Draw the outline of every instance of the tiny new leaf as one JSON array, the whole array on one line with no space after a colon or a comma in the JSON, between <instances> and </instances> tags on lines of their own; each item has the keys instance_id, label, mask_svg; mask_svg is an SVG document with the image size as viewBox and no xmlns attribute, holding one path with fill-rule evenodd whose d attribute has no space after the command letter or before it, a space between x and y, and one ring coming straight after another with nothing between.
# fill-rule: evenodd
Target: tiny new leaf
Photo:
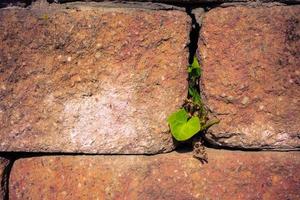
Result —
<instances>
[{"instance_id":1,"label":"tiny new leaf","mask_svg":"<svg viewBox=\"0 0 300 200\"><path fill-rule=\"evenodd\" d=\"M192 87L189 87L188 91L190 96L191 96L194 103L199 105L201 102L201 97L198 91L196 91L198 90Z\"/></svg>"},{"instance_id":2,"label":"tiny new leaf","mask_svg":"<svg viewBox=\"0 0 300 200\"><path fill-rule=\"evenodd\" d=\"M184 141L189 139L201 130L200 123L200 119L196 116L194 116L189 119L188 118L188 114L184 109L180 109L180 110L174 113L168 118L168 122L170 126L171 132L175 139L179 141Z\"/></svg>"},{"instance_id":3,"label":"tiny new leaf","mask_svg":"<svg viewBox=\"0 0 300 200\"><path fill-rule=\"evenodd\" d=\"M200 65L198 61L196 56L194 56L193 61L193 63L188 66L188 72L192 78L195 78L200 77L201 73Z\"/></svg>"}]
</instances>

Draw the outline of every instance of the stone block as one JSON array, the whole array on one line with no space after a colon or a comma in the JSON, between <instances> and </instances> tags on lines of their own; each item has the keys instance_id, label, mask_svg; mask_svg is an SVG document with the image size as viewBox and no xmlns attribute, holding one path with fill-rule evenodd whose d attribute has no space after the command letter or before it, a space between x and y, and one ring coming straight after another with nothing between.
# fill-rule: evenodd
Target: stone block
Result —
<instances>
[{"instance_id":1,"label":"stone block","mask_svg":"<svg viewBox=\"0 0 300 200\"><path fill-rule=\"evenodd\" d=\"M52 152L71 152L129 154L151 154L173 150L174 146L166 119L168 115L175 111L182 105L187 93L186 69L188 62L188 50L190 23L190 18L185 12L174 10L170 11L146 9L103 7L96 4L85 3L81 4L48 5L44 7L36 7L24 9L17 8L1 9L0 16L0 151Z\"/></svg>"},{"instance_id":2,"label":"stone block","mask_svg":"<svg viewBox=\"0 0 300 200\"><path fill-rule=\"evenodd\" d=\"M132 199L159 200L166 199L183 200L206 199L243 200L262 199L267 200L300 199L300 152L249 152L208 150L208 164L201 164L198 160L193 158L191 153L179 153L175 152L151 156L133 155L99 156L46 156L20 159L16 161L12 169L9 185L10 198L15 200L22 199L55 199L59 200L80 199Z\"/></svg>"},{"instance_id":3,"label":"stone block","mask_svg":"<svg viewBox=\"0 0 300 200\"><path fill-rule=\"evenodd\" d=\"M221 119L220 123L212 127L206 135L207 140L215 146L249 149L300 149L300 143L300 27L300 6L278 6L268 7L262 6L254 8L243 6L235 6L237 7L219 8L213 9L206 14L203 20L199 43L199 48L203 71L201 88L204 100L206 104L215 116Z\"/></svg>"}]
</instances>

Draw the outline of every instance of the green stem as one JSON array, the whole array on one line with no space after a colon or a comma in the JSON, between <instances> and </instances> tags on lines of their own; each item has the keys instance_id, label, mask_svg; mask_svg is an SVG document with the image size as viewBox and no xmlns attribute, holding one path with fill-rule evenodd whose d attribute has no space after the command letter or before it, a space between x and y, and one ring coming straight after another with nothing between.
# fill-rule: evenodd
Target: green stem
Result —
<instances>
[{"instance_id":1,"label":"green stem","mask_svg":"<svg viewBox=\"0 0 300 200\"><path fill-rule=\"evenodd\" d=\"M214 124L218 124L220 122L219 118L218 120L213 120L208 122L203 126L202 127L200 131L206 130L207 129L214 125Z\"/></svg>"}]
</instances>

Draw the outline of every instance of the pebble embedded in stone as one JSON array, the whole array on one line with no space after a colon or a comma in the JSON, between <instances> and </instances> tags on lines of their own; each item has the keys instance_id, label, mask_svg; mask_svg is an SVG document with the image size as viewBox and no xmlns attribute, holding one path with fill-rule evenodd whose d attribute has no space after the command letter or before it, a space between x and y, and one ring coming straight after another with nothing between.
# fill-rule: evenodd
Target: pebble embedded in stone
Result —
<instances>
[{"instance_id":1,"label":"pebble embedded in stone","mask_svg":"<svg viewBox=\"0 0 300 200\"><path fill-rule=\"evenodd\" d=\"M248 104L249 100L249 97L244 97L241 102L244 106L245 105Z\"/></svg>"}]
</instances>

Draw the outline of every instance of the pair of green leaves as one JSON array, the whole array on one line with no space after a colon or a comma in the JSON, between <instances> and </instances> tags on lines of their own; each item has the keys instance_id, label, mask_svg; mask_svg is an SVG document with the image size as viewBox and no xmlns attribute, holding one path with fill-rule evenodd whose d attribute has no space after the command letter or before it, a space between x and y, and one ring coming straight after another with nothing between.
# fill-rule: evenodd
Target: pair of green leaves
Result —
<instances>
[{"instance_id":1,"label":"pair of green leaves","mask_svg":"<svg viewBox=\"0 0 300 200\"><path fill-rule=\"evenodd\" d=\"M168 118L168 122L170 126L171 132L174 137L177 141L184 141L189 139L193 136L200 131L201 127L200 126L200 121L199 117L195 116L194 116L189 119L188 118L188 114L184 109L180 109L180 110L174 113Z\"/></svg>"},{"instance_id":2,"label":"pair of green leaves","mask_svg":"<svg viewBox=\"0 0 300 200\"><path fill-rule=\"evenodd\" d=\"M184 141L189 139L199 132L207 129L213 125L219 123L219 120L214 120L207 122L201 121L198 116L192 116L189 120L188 115L188 114L185 109L180 109L180 110L176 112L169 116L168 121L169 124L171 129L171 132L174 138L178 141Z\"/></svg>"}]
</instances>

